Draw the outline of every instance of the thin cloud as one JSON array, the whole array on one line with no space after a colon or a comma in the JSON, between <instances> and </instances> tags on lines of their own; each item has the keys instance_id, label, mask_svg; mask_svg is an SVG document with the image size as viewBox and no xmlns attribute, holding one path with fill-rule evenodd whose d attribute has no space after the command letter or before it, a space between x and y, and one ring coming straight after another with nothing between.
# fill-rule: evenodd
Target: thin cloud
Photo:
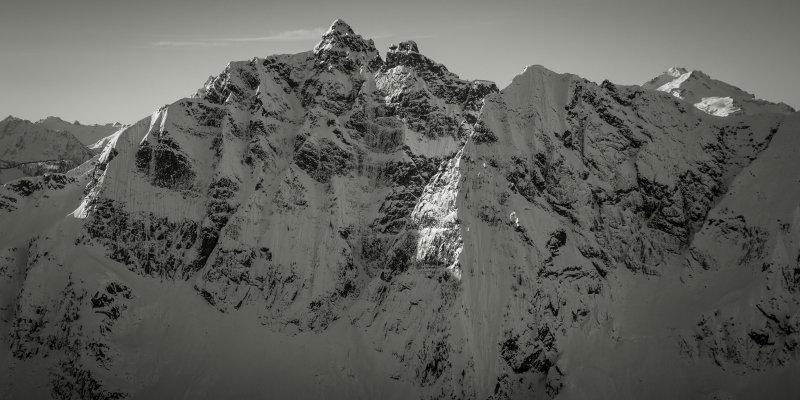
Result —
<instances>
[{"instance_id":1,"label":"thin cloud","mask_svg":"<svg viewBox=\"0 0 800 400\"><path fill-rule=\"evenodd\" d=\"M218 38L199 41L161 41L153 43L154 46L161 47L200 47L227 46L234 43L253 42L282 42L312 40L318 40L327 30L323 28L319 27L318 28L289 30L268 35L269 36L227 38Z\"/></svg>"},{"instance_id":2,"label":"thin cloud","mask_svg":"<svg viewBox=\"0 0 800 400\"><path fill-rule=\"evenodd\" d=\"M225 42L219 41L160 41L153 43L154 46L165 47L199 47L222 46L226 46L230 44Z\"/></svg>"},{"instance_id":3,"label":"thin cloud","mask_svg":"<svg viewBox=\"0 0 800 400\"><path fill-rule=\"evenodd\" d=\"M312 40L319 40L326 31L326 29L319 27L320 28L292 30L281 32L267 36L259 37L246 37L242 38L220 39L220 41L231 42L242 42L265 41L287 41Z\"/></svg>"}]
</instances>

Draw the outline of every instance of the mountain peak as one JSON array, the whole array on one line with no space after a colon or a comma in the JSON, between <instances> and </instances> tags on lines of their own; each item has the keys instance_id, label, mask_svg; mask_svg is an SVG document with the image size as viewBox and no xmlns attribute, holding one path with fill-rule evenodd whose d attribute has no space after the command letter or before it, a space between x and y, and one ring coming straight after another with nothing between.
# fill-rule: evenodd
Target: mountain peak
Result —
<instances>
[{"instance_id":1,"label":"mountain peak","mask_svg":"<svg viewBox=\"0 0 800 400\"><path fill-rule=\"evenodd\" d=\"M672 67L665 71L665 75L668 75L676 78L691 71L684 67Z\"/></svg>"},{"instance_id":2,"label":"mountain peak","mask_svg":"<svg viewBox=\"0 0 800 400\"><path fill-rule=\"evenodd\" d=\"M352 28L347 23L340 19L336 19L322 37L321 41L314 47L314 54L317 54L328 51L339 52L358 52L373 49L375 49L374 43L371 39L366 40L360 35L356 34Z\"/></svg>"},{"instance_id":3,"label":"mountain peak","mask_svg":"<svg viewBox=\"0 0 800 400\"><path fill-rule=\"evenodd\" d=\"M408 41L404 41L398 44L399 45L394 45L390 46L390 52L418 53L419 53L418 45L415 41L409 40Z\"/></svg>"},{"instance_id":4,"label":"mountain peak","mask_svg":"<svg viewBox=\"0 0 800 400\"><path fill-rule=\"evenodd\" d=\"M48 123L52 122L57 123L63 122L68 123L68 122L56 116L49 116L40 120L36 122L39 123Z\"/></svg>"},{"instance_id":5,"label":"mountain peak","mask_svg":"<svg viewBox=\"0 0 800 400\"><path fill-rule=\"evenodd\" d=\"M754 95L725 82L714 79L700 70L692 70L682 67L671 67L660 75L643 84L642 88L669 93L675 97L693 104L696 108L710 115L725 117L734 114L751 114L765 112L786 114L793 112L792 108L783 104L776 104L761 100L757 100Z\"/></svg>"},{"instance_id":6,"label":"mountain peak","mask_svg":"<svg viewBox=\"0 0 800 400\"><path fill-rule=\"evenodd\" d=\"M314 51L229 62L194 98L180 98L125 128L77 125L53 118L47 124L0 122L0 179L16 179L0 187L0 340L4 398L26 398L55 393L64 398L169 398L177 384L200 382L206 398L231 397L228 381L235 381L244 395L342 398L366 392L372 397L461 398L655 397L668 384L671 396L748 397L762 389L776 397L800 399L800 387L783 378L800 371L800 282L797 278L798 235L800 116L726 114L767 109L697 71L674 68L651 90L591 81L531 64L502 91L490 82L465 80L424 54L413 41L399 42L381 59L373 45L337 19ZM682 100L655 89L683 77L673 85ZM94 155L79 142L99 135Z\"/></svg>"},{"instance_id":7,"label":"mountain peak","mask_svg":"<svg viewBox=\"0 0 800 400\"><path fill-rule=\"evenodd\" d=\"M532 64L534 65L529 65L524 68L521 75L529 74L542 75L562 75L540 64Z\"/></svg>"},{"instance_id":8,"label":"mountain peak","mask_svg":"<svg viewBox=\"0 0 800 400\"><path fill-rule=\"evenodd\" d=\"M341 58L345 58L362 65L371 65L375 60L380 58L378 52L372 39L365 39L360 35L355 33L353 29L345 22L340 19L336 19L331 26L322 37L321 41L314 47L313 53L322 59Z\"/></svg>"},{"instance_id":9,"label":"mountain peak","mask_svg":"<svg viewBox=\"0 0 800 400\"><path fill-rule=\"evenodd\" d=\"M418 69L431 70L442 72L449 72L445 66L434 61L419 52L419 48L416 42L412 40L407 40L391 45L386 55L386 61L385 68L389 69L399 65L414 67Z\"/></svg>"},{"instance_id":10,"label":"mountain peak","mask_svg":"<svg viewBox=\"0 0 800 400\"><path fill-rule=\"evenodd\" d=\"M341 34L354 34L354 32L350 25L345 22L344 20L340 19L336 19L332 24L328 30L326 31L325 36L335 32Z\"/></svg>"}]
</instances>

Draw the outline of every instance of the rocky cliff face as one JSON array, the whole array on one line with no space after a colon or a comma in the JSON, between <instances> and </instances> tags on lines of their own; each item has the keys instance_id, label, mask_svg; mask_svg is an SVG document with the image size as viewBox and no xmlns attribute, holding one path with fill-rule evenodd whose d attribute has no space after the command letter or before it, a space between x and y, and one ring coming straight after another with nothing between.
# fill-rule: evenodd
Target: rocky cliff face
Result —
<instances>
[{"instance_id":1,"label":"rocky cliff face","mask_svg":"<svg viewBox=\"0 0 800 400\"><path fill-rule=\"evenodd\" d=\"M5 397L36 394L58 398L238 397L247 396L434 398L628 398L655 397L798 396L800 387L787 378L798 371L800 255L796 230L800 192L796 178L799 116L782 107L722 117L705 113L688 100L645 87L599 84L532 65L501 91L491 82L464 80L421 53L413 41L392 46L385 57L342 21L336 21L312 52L233 62L190 98L180 100L112 136L95 160L65 174L18 181L0 189L0 216L0 273Z\"/></svg>"}]
</instances>

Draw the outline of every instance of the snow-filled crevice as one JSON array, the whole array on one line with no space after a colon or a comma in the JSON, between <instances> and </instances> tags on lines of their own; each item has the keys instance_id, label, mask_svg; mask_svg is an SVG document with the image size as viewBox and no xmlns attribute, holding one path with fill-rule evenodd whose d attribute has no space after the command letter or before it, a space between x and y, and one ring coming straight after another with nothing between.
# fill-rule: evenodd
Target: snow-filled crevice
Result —
<instances>
[{"instance_id":1,"label":"snow-filled crevice","mask_svg":"<svg viewBox=\"0 0 800 400\"><path fill-rule=\"evenodd\" d=\"M451 274L457 279L461 279L461 268L459 262L459 256L463 247L463 240L461 236L456 201L458 196L461 179L460 165L463 152L463 147L448 163L445 168L434 176L426 187L417 205L411 214L411 223L417 227L418 237L414 259L419 265L430 266L444 265Z\"/></svg>"}]
</instances>

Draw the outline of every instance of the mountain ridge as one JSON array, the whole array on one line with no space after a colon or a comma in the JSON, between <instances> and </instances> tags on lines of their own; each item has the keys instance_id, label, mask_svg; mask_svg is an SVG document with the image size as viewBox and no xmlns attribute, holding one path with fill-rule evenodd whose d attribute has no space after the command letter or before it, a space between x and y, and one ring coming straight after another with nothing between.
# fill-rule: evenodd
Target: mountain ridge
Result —
<instances>
[{"instance_id":1,"label":"mountain ridge","mask_svg":"<svg viewBox=\"0 0 800 400\"><path fill-rule=\"evenodd\" d=\"M73 135L69 132L52 130L38 124L11 116L8 116L0 122L0 184L24 176L34 176L52 172L63 173L94 157L94 152L85 146Z\"/></svg>"},{"instance_id":2,"label":"mountain ridge","mask_svg":"<svg viewBox=\"0 0 800 400\"><path fill-rule=\"evenodd\" d=\"M382 59L373 45L337 19L313 51L233 62L196 92L111 135L101 154L68 173L20 180L0 188L0 222L14 230L0 237L3 339L6 395L11 398L35 391L58 398L294 396L418 398L634 398L794 396L800 388L783 378L799 371L796 257L800 188L789 172L800 166L792 155L800 125L797 113L759 112L716 117L675 96L633 85L600 84L537 66L528 67L502 90L487 81L466 81L421 53L415 41L400 42Z\"/></svg>"}]
</instances>

